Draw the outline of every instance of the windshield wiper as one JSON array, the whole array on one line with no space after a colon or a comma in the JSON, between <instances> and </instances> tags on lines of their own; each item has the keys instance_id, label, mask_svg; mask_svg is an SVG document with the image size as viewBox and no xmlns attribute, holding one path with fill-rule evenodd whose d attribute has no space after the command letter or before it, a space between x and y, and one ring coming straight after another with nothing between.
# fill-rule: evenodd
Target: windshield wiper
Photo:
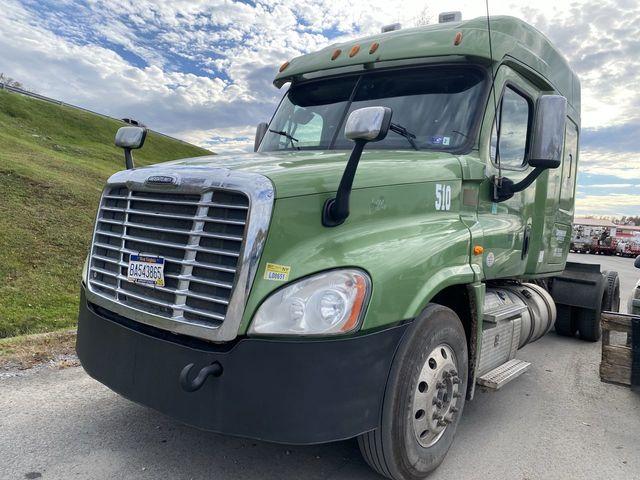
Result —
<instances>
[{"instance_id":1,"label":"windshield wiper","mask_svg":"<svg viewBox=\"0 0 640 480\"><path fill-rule=\"evenodd\" d=\"M288 133L284 131L280 131L271 129L268 131L285 137L290 141L292 148L296 148L296 149L300 150L300 147L296 146L293 142L297 142L300 141Z\"/></svg>"},{"instance_id":2,"label":"windshield wiper","mask_svg":"<svg viewBox=\"0 0 640 480\"><path fill-rule=\"evenodd\" d=\"M411 145L415 150L420 150L414 140L416 136L410 132L404 127L397 124L391 123L389 129L395 133L404 137L408 140Z\"/></svg>"}]
</instances>

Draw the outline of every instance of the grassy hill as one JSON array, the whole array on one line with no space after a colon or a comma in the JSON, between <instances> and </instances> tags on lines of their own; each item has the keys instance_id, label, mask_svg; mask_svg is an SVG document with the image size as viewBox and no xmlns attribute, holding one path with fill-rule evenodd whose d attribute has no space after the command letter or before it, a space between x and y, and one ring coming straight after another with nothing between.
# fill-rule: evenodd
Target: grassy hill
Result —
<instances>
[{"instance_id":1,"label":"grassy hill","mask_svg":"<svg viewBox=\"0 0 640 480\"><path fill-rule=\"evenodd\" d=\"M99 198L105 180L113 173L124 168L123 153L112 143L115 133L122 123L78 110L0 90L0 338L16 335L54 330L74 325L76 319L80 273L88 247ZM173 159L210 154L207 150L150 133L143 149L134 153L135 161L139 166Z\"/></svg>"}]
</instances>

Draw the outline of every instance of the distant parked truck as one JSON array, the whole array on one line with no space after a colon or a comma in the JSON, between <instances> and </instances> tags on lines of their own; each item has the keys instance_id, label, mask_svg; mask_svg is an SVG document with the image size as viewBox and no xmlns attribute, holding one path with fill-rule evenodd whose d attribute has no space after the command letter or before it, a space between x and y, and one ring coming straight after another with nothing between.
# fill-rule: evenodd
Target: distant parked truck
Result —
<instances>
[{"instance_id":1,"label":"distant parked truck","mask_svg":"<svg viewBox=\"0 0 640 480\"><path fill-rule=\"evenodd\" d=\"M616 225L609 220L590 218L575 218L572 227L572 233L570 250L577 253L595 253L598 249L598 244L606 240L610 233L611 229L615 229Z\"/></svg>"},{"instance_id":2,"label":"distant parked truck","mask_svg":"<svg viewBox=\"0 0 640 480\"><path fill-rule=\"evenodd\" d=\"M640 227L628 226L618 226L615 233L616 243L616 254L627 257L635 257L640 255Z\"/></svg>"},{"instance_id":3,"label":"distant parked truck","mask_svg":"<svg viewBox=\"0 0 640 480\"><path fill-rule=\"evenodd\" d=\"M512 17L494 17L489 35L486 18L390 32L333 45L282 64L274 82L277 87L290 84L270 123L258 126L254 153L201 157L134 169L131 150L142 146L145 129L133 125L119 129L115 142L124 148L128 169L112 175L103 191L81 289L77 352L86 372L124 396L203 429L282 443L311 444L357 438L366 461L381 474L397 480L422 479L440 464L450 447L466 402L473 398L476 384L496 390L528 369L529 363L516 359L517 350L545 335L555 325L557 333L593 341L600 339L600 310L617 309L619 286L615 272L601 273L598 266L567 263L574 210L580 124L580 84L567 62L542 33Z\"/></svg>"}]
</instances>

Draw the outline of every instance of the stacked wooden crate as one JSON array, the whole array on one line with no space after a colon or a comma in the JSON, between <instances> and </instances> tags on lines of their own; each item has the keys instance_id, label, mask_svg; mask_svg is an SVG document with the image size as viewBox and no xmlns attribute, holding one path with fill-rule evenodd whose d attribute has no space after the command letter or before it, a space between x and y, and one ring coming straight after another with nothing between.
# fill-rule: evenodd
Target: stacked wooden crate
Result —
<instances>
[{"instance_id":1,"label":"stacked wooden crate","mask_svg":"<svg viewBox=\"0 0 640 480\"><path fill-rule=\"evenodd\" d=\"M602 327L602 359L600 368L601 381L640 388L640 316L613 312L603 312L601 317Z\"/></svg>"}]
</instances>

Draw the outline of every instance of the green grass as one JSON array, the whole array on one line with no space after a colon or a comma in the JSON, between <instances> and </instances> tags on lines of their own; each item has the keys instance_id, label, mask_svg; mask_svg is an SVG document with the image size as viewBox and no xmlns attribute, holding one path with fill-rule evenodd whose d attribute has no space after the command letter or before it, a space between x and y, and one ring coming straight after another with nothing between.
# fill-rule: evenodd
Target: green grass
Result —
<instances>
[{"instance_id":1,"label":"green grass","mask_svg":"<svg viewBox=\"0 0 640 480\"><path fill-rule=\"evenodd\" d=\"M0 338L56 330L73 326L76 320L80 274L91 236L92 226L102 187L111 174L124 168L123 151L113 145L114 134L122 123L78 110L6 92L0 90ZM180 158L211 154L206 150L150 133L143 148L133 154L137 165L144 165Z\"/></svg>"}]
</instances>

